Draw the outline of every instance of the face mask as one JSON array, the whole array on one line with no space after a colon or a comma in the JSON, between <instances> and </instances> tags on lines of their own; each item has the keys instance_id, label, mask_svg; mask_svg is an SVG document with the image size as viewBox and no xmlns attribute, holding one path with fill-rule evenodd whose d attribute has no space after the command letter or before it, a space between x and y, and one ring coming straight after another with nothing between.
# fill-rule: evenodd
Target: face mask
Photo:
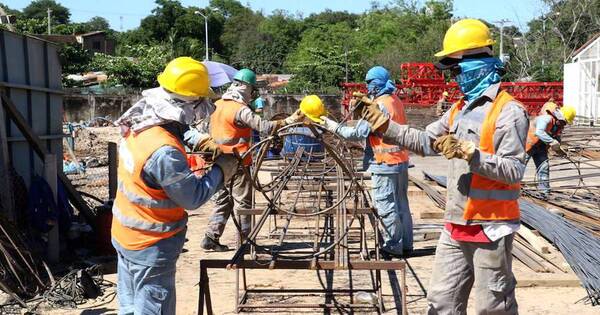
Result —
<instances>
[{"instance_id":1,"label":"face mask","mask_svg":"<svg viewBox=\"0 0 600 315\"><path fill-rule=\"evenodd\" d=\"M500 73L503 68L503 63L498 58L488 57L489 58L473 59L466 59L459 64L461 72L456 76L455 80L468 101L472 100L482 95L485 90L494 84L500 82L501 77Z\"/></svg>"}]
</instances>

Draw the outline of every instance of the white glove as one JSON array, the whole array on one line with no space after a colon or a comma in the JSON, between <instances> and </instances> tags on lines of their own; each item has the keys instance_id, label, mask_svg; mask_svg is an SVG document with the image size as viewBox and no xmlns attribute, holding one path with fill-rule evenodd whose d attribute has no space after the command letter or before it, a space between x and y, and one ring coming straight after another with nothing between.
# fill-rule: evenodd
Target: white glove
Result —
<instances>
[{"instance_id":1,"label":"white glove","mask_svg":"<svg viewBox=\"0 0 600 315\"><path fill-rule=\"evenodd\" d=\"M339 125L338 123L333 120L328 118L325 116L320 116L320 118L322 121L320 124L328 130L334 133L337 129Z\"/></svg>"}]
</instances>

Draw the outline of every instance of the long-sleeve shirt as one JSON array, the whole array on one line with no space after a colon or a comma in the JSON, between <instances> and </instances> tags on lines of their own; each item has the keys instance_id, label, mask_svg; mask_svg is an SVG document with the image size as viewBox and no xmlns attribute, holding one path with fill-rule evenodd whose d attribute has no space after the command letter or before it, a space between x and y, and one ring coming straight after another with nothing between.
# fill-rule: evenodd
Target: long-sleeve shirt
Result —
<instances>
[{"instance_id":1,"label":"long-sleeve shirt","mask_svg":"<svg viewBox=\"0 0 600 315\"><path fill-rule=\"evenodd\" d=\"M518 221L465 221L462 216L464 207L467 200L470 188L471 173L476 173L488 178L511 184L520 183L525 171L525 145L529 123L525 109L518 102L509 102L503 109L496 122L496 129L493 139L495 154L484 152L477 149L470 162L460 159L451 159L448 171L448 193L445 215L446 222L463 225L472 224L495 225L509 224L518 225ZM428 125L424 131L390 121L388 130L384 133L384 139L390 143L395 143L421 155L433 155L432 143L437 138L446 134L452 133L462 140L472 141L478 144L482 121L497 95L499 90L499 84L494 84L485 91L482 96L467 103L458 114L453 125L449 125L449 112L445 113L439 120Z\"/></svg>"},{"instance_id":2,"label":"long-sleeve shirt","mask_svg":"<svg viewBox=\"0 0 600 315\"><path fill-rule=\"evenodd\" d=\"M545 114L537 117L535 121L535 135L542 141L547 144L553 143L552 142L556 139L553 139L551 135L550 135L546 132L547 128L548 125L552 123L552 118L549 114Z\"/></svg>"},{"instance_id":3,"label":"long-sleeve shirt","mask_svg":"<svg viewBox=\"0 0 600 315\"><path fill-rule=\"evenodd\" d=\"M366 143L365 155L363 160L363 164L368 164L368 171L374 174L385 174L398 173L407 167L407 163L403 163L394 165L390 165L383 163L377 163L374 158L372 150L368 150L370 147L368 137L371 132L371 128L367 121L360 119L355 126L349 126L342 124L339 125L335 132L341 137L349 141L360 142Z\"/></svg>"},{"instance_id":4,"label":"long-sleeve shirt","mask_svg":"<svg viewBox=\"0 0 600 315\"><path fill-rule=\"evenodd\" d=\"M168 146L163 146L152 154L143 166L142 177L148 186L158 189L163 189L170 199L183 208L190 210L197 209L206 202L216 191L222 187L223 174L220 168L214 167L202 177L197 177L190 169L185 155L174 147ZM147 266L158 266L174 262L180 254L185 238L186 231L184 230L172 237L164 239L153 245L142 250L128 250L120 246L117 242L113 241L113 246L130 261ZM166 127L171 133L173 128Z\"/></svg>"},{"instance_id":5,"label":"long-sleeve shirt","mask_svg":"<svg viewBox=\"0 0 600 315\"><path fill-rule=\"evenodd\" d=\"M265 136L270 134L276 126L275 121L270 121L263 118L256 114L248 107L244 105L236 114L235 119L235 123L241 128L250 128L260 133L260 135Z\"/></svg>"}]
</instances>

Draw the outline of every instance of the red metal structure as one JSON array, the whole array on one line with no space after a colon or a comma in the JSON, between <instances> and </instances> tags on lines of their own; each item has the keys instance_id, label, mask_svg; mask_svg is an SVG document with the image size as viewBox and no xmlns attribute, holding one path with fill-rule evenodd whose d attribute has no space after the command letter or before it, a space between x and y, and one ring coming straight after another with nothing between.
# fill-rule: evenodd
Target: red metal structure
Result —
<instances>
[{"instance_id":1,"label":"red metal structure","mask_svg":"<svg viewBox=\"0 0 600 315\"><path fill-rule=\"evenodd\" d=\"M400 82L397 86L397 94L404 103L408 106L431 106L436 104L443 96L444 91L448 92L448 96L445 101L454 102L463 96L455 82L447 82L444 74L436 69L432 63L405 63L401 65L401 77ZM529 113L533 115L537 114L544 103L551 99L558 103L562 103L563 93L563 82L501 82L501 88L506 90L525 105ZM366 93L366 85L361 83L341 83L344 90L343 100L343 104L346 108L353 93L357 91Z\"/></svg>"}]
</instances>

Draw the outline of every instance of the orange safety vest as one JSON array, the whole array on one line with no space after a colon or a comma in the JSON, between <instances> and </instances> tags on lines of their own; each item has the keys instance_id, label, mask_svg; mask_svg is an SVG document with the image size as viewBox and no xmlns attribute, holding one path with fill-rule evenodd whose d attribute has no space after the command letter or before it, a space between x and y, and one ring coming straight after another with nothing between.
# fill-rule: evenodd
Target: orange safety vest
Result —
<instances>
[{"instance_id":1,"label":"orange safety vest","mask_svg":"<svg viewBox=\"0 0 600 315\"><path fill-rule=\"evenodd\" d=\"M530 121L530 125L529 127L526 145L526 152L528 152L540 141L539 137L535 134L536 130L536 121L539 116ZM559 125L557 119L551 114L551 122L547 125L545 131L553 138L557 138L562 132L563 126Z\"/></svg>"},{"instance_id":2,"label":"orange safety vest","mask_svg":"<svg viewBox=\"0 0 600 315\"><path fill-rule=\"evenodd\" d=\"M398 146L385 143L381 134L377 134L371 133L368 138L374 154L375 161L378 163L384 163L390 165L402 163L408 161L408 151ZM381 101L386 110L389 115L391 120L400 124L405 125L406 123L406 118L404 108L399 98L395 95L385 95L375 99L376 102Z\"/></svg>"},{"instance_id":3,"label":"orange safety vest","mask_svg":"<svg viewBox=\"0 0 600 315\"><path fill-rule=\"evenodd\" d=\"M473 172L468 196L463 213L464 220L483 220L487 221L496 220L516 220L520 218L520 212L518 203L518 199L520 195L520 184L510 184L488 178ZM494 143L494 135L496 128L496 121L502 110L505 105L512 101L517 101L508 93L502 90L496 98L482 122L479 145L479 150L491 154L495 154ZM458 113L464 107L464 101L461 99L451 107L448 126L452 127L455 118Z\"/></svg>"},{"instance_id":4,"label":"orange safety vest","mask_svg":"<svg viewBox=\"0 0 600 315\"><path fill-rule=\"evenodd\" d=\"M239 154L246 152L250 148L250 144L252 139L252 128L241 128L235 125L235 117L237 113L244 105L234 101L221 99L215 103L216 109L210 117L210 134L223 153L233 153L235 148ZM250 165L252 161L251 155L249 153L244 160L244 165Z\"/></svg>"},{"instance_id":5,"label":"orange safety vest","mask_svg":"<svg viewBox=\"0 0 600 315\"><path fill-rule=\"evenodd\" d=\"M155 151L164 146L172 146L185 155L185 150L179 139L161 127L156 126L136 134L131 133L125 138L121 140L119 151L118 178L118 191L113 205L112 236L123 248L130 250L142 250L154 244L163 239L169 238L184 229L187 223L187 214L183 207L178 205L168 197L164 190L148 187L141 176L145 163Z\"/></svg>"}]
</instances>

